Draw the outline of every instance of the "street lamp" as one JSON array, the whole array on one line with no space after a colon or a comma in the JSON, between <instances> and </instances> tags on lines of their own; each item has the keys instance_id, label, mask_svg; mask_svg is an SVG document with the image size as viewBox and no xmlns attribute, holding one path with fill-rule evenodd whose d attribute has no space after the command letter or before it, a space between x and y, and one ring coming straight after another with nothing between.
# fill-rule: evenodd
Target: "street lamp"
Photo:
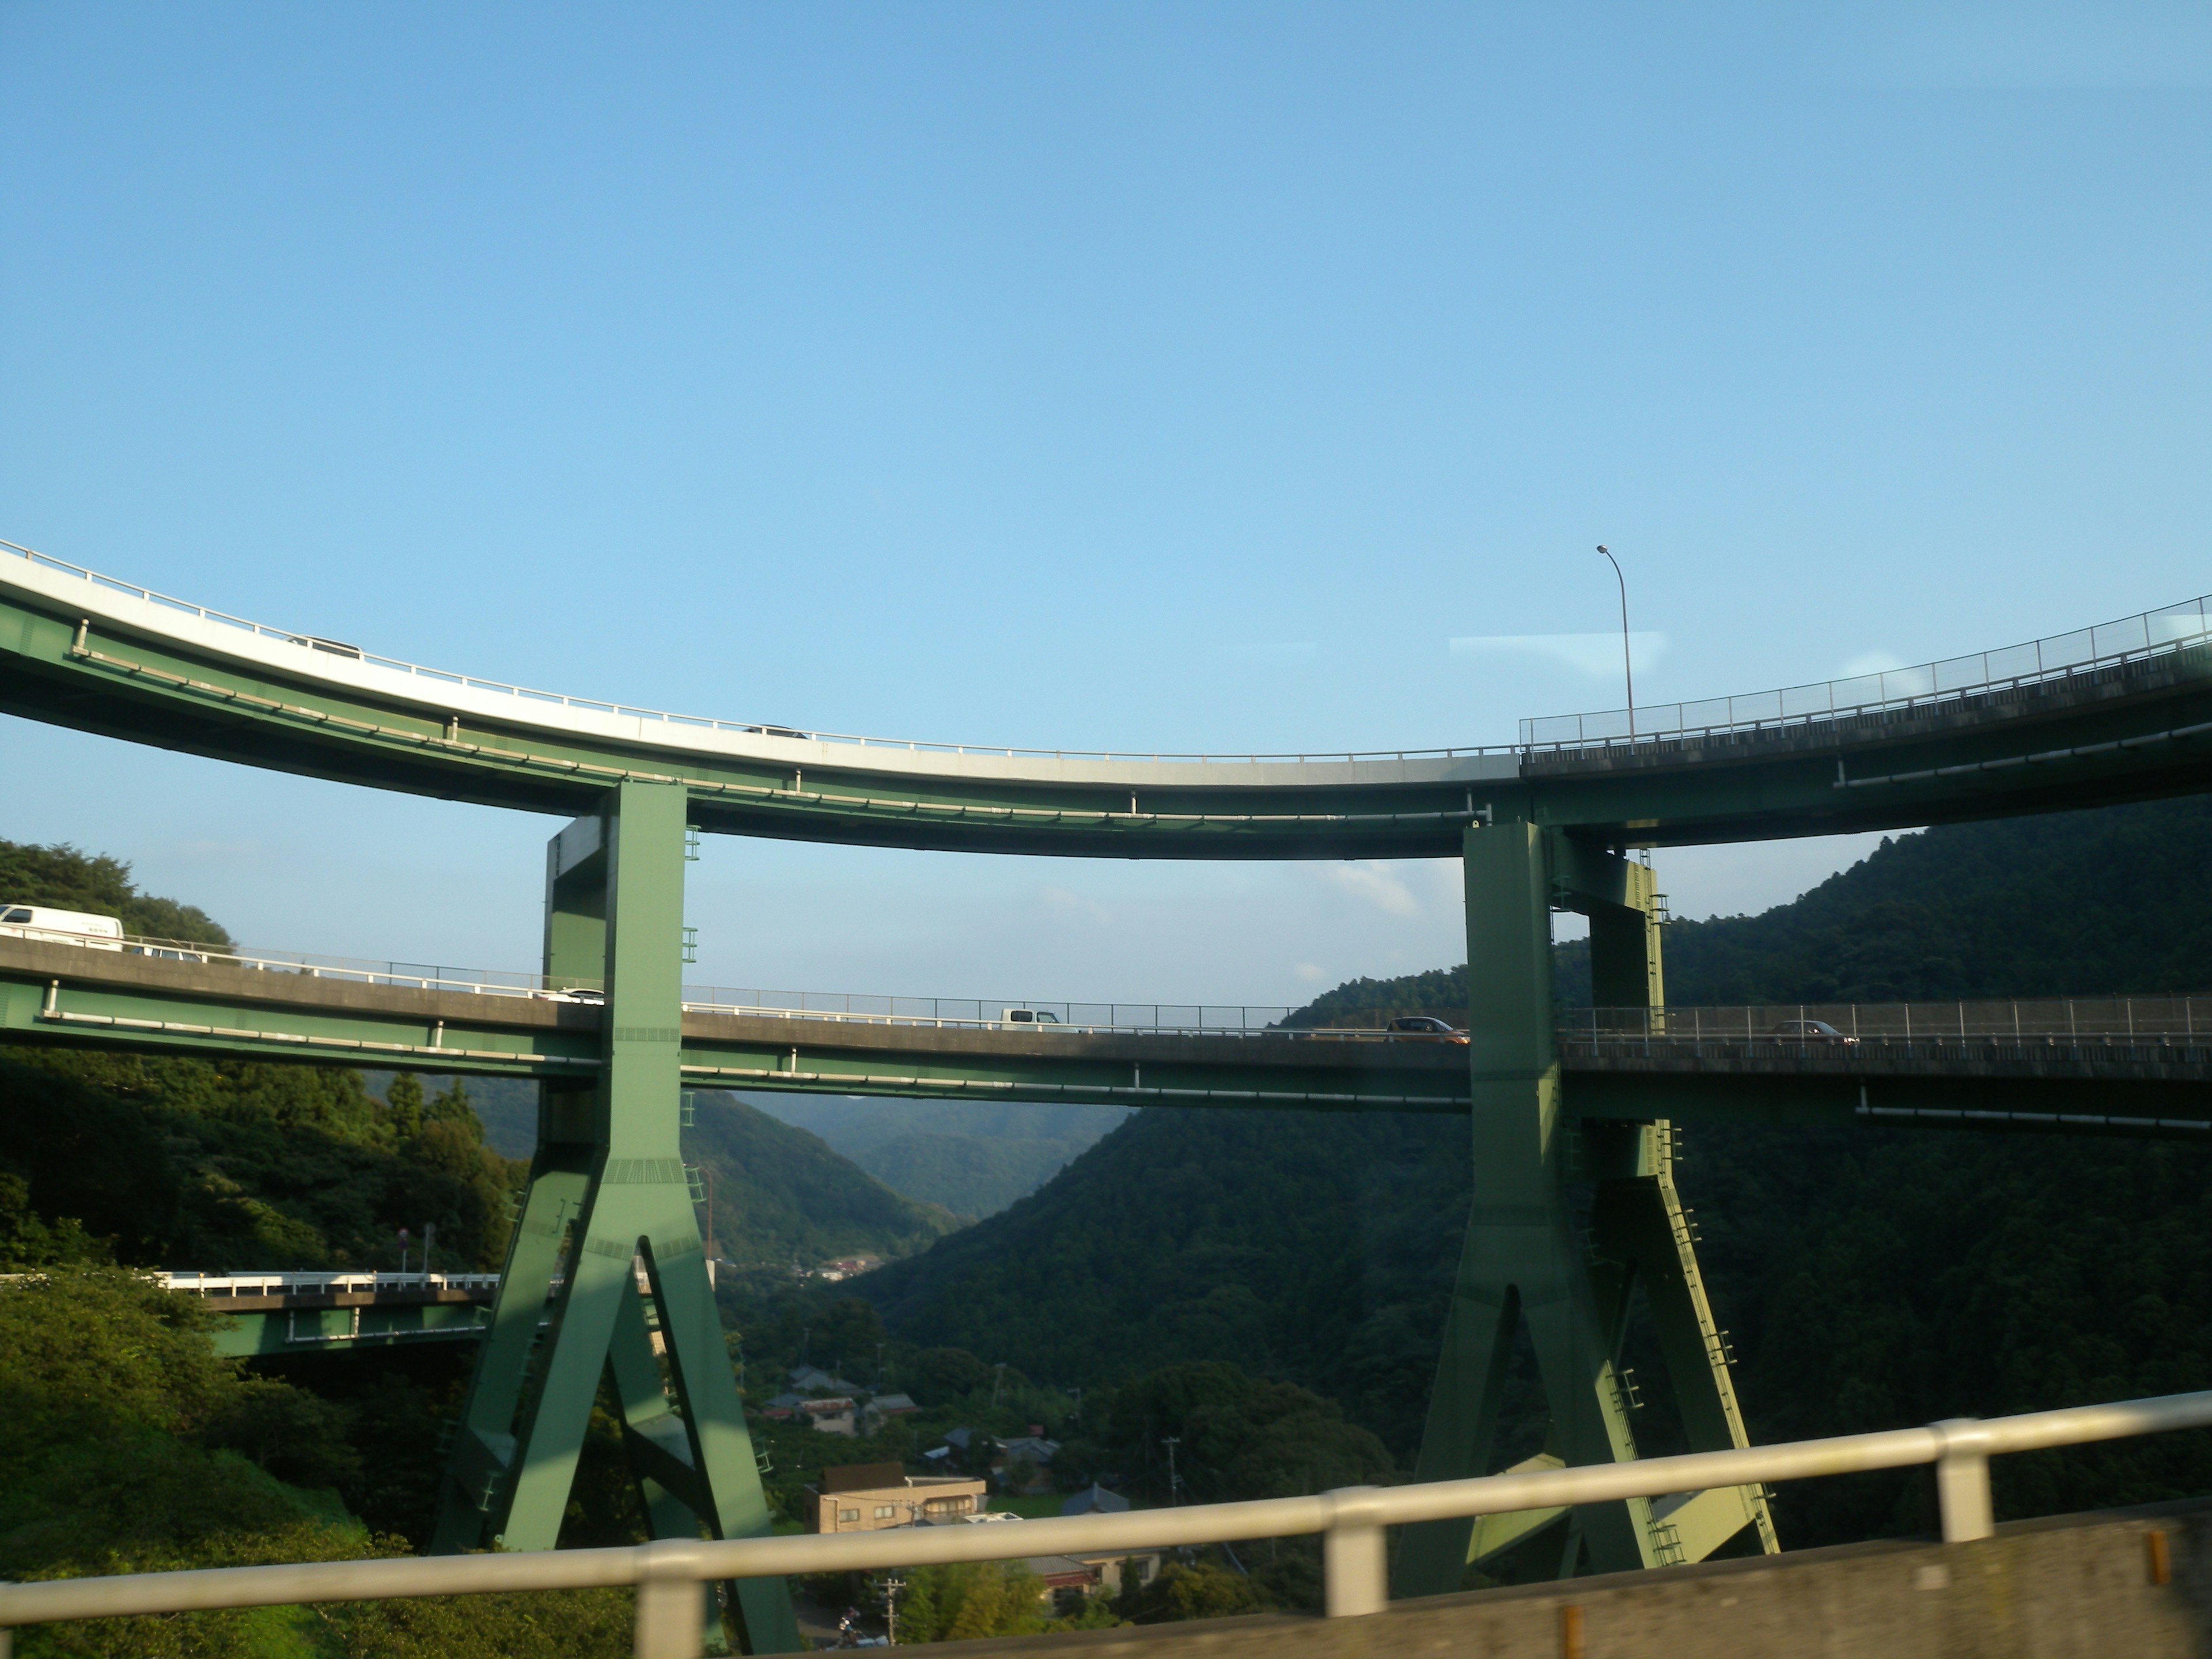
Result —
<instances>
[{"instance_id":1,"label":"street lamp","mask_svg":"<svg viewBox=\"0 0 2212 1659\"><path fill-rule=\"evenodd\" d=\"M1605 544L1598 544L1596 550L1605 556L1614 569L1620 589L1623 635L1625 680L1626 684L1627 713L1630 737L1632 742L1636 734L1634 714L1632 667L1630 648L1630 636L1625 580L1617 561Z\"/></svg>"}]
</instances>

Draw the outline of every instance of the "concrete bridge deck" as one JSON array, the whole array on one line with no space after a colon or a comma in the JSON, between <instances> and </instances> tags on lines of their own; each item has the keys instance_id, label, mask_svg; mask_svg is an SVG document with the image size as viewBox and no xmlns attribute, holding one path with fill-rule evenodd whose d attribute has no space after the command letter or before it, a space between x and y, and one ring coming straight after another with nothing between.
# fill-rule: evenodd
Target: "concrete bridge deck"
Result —
<instances>
[{"instance_id":1,"label":"concrete bridge deck","mask_svg":"<svg viewBox=\"0 0 2212 1659\"><path fill-rule=\"evenodd\" d=\"M2212 1126L2212 1008L2164 998L2153 1005L2189 1030L2118 1031L2111 1002L2032 1005L2071 1010L2052 1030L1982 1030L1995 1016L1944 1032L1932 1012L1907 1036L1893 1010L1869 1010L1857 1042L1806 1042L1772 1034L1765 1017L1796 1011L1666 1011L1659 1029L1603 1030L1586 1010L1565 1021L1557 1042L1568 1110L1585 1116L1844 1124L1881 1120L1975 1127L2203 1133ZM723 1011L691 1006L682 1014L682 1065L688 1086L914 1097L1455 1113L1468 1110L1471 1050L1456 1043L1390 1040L1385 1033L1254 1029L1242 1033L919 1022L773 1010ZM0 1039L33 1042L89 1042L165 1052L491 1075L590 1078L600 1064L604 1011L593 1004L506 988L501 994L416 988L0 936Z\"/></svg>"}]
</instances>

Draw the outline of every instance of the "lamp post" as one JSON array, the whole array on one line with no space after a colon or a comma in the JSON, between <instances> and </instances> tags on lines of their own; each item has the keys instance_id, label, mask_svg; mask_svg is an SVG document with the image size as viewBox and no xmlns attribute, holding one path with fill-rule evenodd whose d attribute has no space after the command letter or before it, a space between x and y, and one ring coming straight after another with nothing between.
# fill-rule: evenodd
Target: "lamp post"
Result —
<instances>
[{"instance_id":1,"label":"lamp post","mask_svg":"<svg viewBox=\"0 0 2212 1659\"><path fill-rule=\"evenodd\" d=\"M1629 734L1632 743L1636 734L1634 714L1632 667L1625 580L1617 561L1605 544L1598 544L1596 550L1605 556L1614 569L1620 590L1622 622L1624 653L1624 669L1626 689Z\"/></svg>"}]
</instances>

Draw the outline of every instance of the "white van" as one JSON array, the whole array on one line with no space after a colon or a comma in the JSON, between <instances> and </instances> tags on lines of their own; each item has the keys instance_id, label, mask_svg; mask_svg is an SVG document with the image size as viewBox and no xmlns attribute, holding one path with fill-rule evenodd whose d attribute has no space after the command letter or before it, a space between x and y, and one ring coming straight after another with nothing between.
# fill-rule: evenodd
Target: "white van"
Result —
<instances>
[{"instance_id":1,"label":"white van","mask_svg":"<svg viewBox=\"0 0 2212 1659\"><path fill-rule=\"evenodd\" d=\"M0 935L121 952L124 929L118 918L15 903L0 903Z\"/></svg>"},{"instance_id":2,"label":"white van","mask_svg":"<svg viewBox=\"0 0 2212 1659\"><path fill-rule=\"evenodd\" d=\"M1059 1025L1062 1023L1057 1015L1048 1011L1024 1008L1006 1008L1002 1010L1000 1023L1037 1025Z\"/></svg>"}]
</instances>

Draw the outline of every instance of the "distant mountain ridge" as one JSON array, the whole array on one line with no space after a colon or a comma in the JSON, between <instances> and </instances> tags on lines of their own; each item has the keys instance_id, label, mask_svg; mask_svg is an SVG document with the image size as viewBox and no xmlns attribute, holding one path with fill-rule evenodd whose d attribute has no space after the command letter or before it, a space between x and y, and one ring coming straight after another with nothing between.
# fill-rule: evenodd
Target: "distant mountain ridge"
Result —
<instances>
[{"instance_id":1,"label":"distant mountain ridge","mask_svg":"<svg viewBox=\"0 0 2212 1659\"><path fill-rule=\"evenodd\" d=\"M1772 1440L2173 1391L2212 1376L2212 1148L2173 1142L2046 1139L1915 1129L1690 1128L1680 1182L1704 1229L1700 1251L1721 1324L1731 1330L1753 1439ZM1447 1119L1147 1109L1010 1210L856 1283L901 1337L970 1346L1060 1385L1097 1386L1176 1360L1221 1358L1331 1395L1406 1458L1417 1442L1469 1197L1466 1125ZM2191 799L1902 836L1793 902L1759 915L1675 924L1665 936L1670 1003L2196 990L2212 979L2212 799ZM2212 1450L2172 1444L2057 1456L2039 1468L2000 1468L1997 1489L2039 1509L2145 1501L2212 1485ZM1929 1525L1917 1486L1871 1478L1784 1490L1784 1534L1793 1547ZM1325 1024L1345 1008L1463 1006L1463 969L1340 986L1293 1018ZM1557 951L1559 995L1588 1001L1586 946ZM1499 1457L1531 1449L1542 1419L1524 1414L1504 1425ZM1638 1368L1652 1398L1663 1399L1662 1369L1647 1354ZM1639 1426L1647 1453L1667 1449L1663 1434Z\"/></svg>"},{"instance_id":2,"label":"distant mountain ridge","mask_svg":"<svg viewBox=\"0 0 2212 1659\"><path fill-rule=\"evenodd\" d=\"M1127 1118L1129 1109L1108 1105L1011 1103L754 1094L744 1097L768 1115L814 1133L841 1153L908 1198L937 1204L965 1217L994 1214L1032 1191Z\"/></svg>"}]
</instances>

